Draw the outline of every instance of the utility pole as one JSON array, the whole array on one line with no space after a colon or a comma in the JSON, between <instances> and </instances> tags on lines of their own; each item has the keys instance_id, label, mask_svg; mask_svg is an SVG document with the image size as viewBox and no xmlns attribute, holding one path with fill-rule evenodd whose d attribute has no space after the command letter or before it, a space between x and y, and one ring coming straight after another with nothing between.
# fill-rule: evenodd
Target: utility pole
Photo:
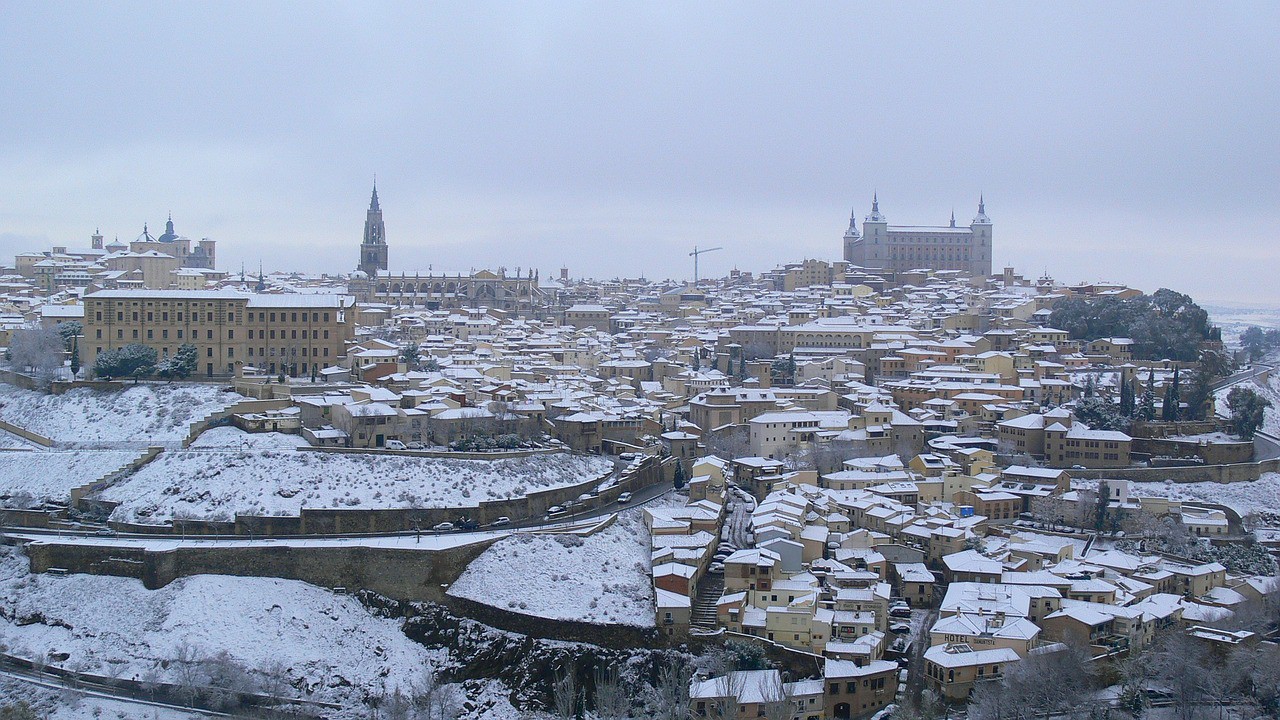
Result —
<instances>
[{"instance_id":1,"label":"utility pole","mask_svg":"<svg viewBox=\"0 0 1280 720\"><path fill-rule=\"evenodd\" d=\"M720 247L716 247L699 250L696 245L693 250L689 255L694 258L694 283L696 287L699 280L699 273L698 266L699 256L704 253L721 250L724 248Z\"/></svg>"}]
</instances>

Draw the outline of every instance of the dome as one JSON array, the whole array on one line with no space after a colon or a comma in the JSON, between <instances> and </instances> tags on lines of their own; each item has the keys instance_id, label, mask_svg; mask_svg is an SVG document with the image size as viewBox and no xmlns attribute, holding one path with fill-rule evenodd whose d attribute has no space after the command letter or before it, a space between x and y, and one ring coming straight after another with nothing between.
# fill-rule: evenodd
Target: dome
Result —
<instances>
[{"instance_id":1,"label":"dome","mask_svg":"<svg viewBox=\"0 0 1280 720\"><path fill-rule=\"evenodd\" d=\"M157 238L157 242L168 243L174 242L180 237L175 233L173 221L170 216L166 224L166 232Z\"/></svg>"}]
</instances>

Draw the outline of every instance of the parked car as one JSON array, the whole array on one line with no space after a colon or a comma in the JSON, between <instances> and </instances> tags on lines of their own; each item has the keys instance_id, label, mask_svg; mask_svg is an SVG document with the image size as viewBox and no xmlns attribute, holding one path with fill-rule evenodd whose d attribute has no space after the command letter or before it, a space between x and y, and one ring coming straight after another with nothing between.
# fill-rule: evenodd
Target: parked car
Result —
<instances>
[{"instance_id":1,"label":"parked car","mask_svg":"<svg viewBox=\"0 0 1280 720\"><path fill-rule=\"evenodd\" d=\"M627 461L633 460L637 458L637 454L633 452L624 452L620 453L618 457L622 460Z\"/></svg>"},{"instance_id":2,"label":"parked car","mask_svg":"<svg viewBox=\"0 0 1280 720\"><path fill-rule=\"evenodd\" d=\"M547 513L546 513L548 517L552 517L564 514L566 511L566 507L555 505L548 508Z\"/></svg>"},{"instance_id":3,"label":"parked car","mask_svg":"<svg viewBox=\"0 0 1280 720\"><path fill-rule=\"evenodd\" d=\"M722 574L724 571L724 565L719 562L713 562L708 568L708 572L712 574Z\"/></svg>"},{"instance_id":4,"label":"parked car","mask_svg":"<svg viewBox=\"0 0 1280 720\"><path fill-rule=\"evenodd\" d=\"M893 604L889 609L889 615L896 617L910 617L911 613L911 607L905 602L900 601Z\"/></svg>"},{"instance_id":5,"label":"parked car","mask_svg":"<svg viewBox=\"0 0 1280 720\"><path fill-rule=\"evenodd\" d=\"M385 441L385 448L389 450L405 450L409 448L401 440L390 439Z\"/></svg>"},{"instance_id":6,"label":"parked car","mask_svg":"<svg viewBox=\"0 0 1280 720\"><path fill-rule=\"evenodd\" d=\"M406 443L406 448L410 450L424 450L427 446L423 443L417 441Z\"/></svg>"},{"instance_id":7,"label":"parked car","mask_svg":"<svg viewBox=\"0 0 1280 720\"><path fill-rule=\"evenodd\" d=\"M504 516L500 516L490 525L497 526L501 526L509 524L511 522L509 517Z\"/></svg>"},{"instance_id":8,"label":"parked car","mask_svg":"<svg viewBox=\"0 0 1280 720\"><path fill-rule=\"evenodd\" d=\"M619 495L617 501L620 504L626 504L632 500L632 494L629 492L624 492Z\"/></svg>"},{"instance_id":9,"label":"parked car","mask_svg":"<svg viewBox=\"0 0 1280 720\"><path fill-rule=\"evenodd\" d=\"M431 530L438 532L447 532L455 530L455 525L451 522L442 522L434 526Z\"/></svg>"},{"instance_id":10,"label":"parked car","mask_svg":"<svg viewBox=\"0 0 1280 720\"><path fill-rule=\"evenodd\" d=\"M910 633L911 631L910 625L903 623L894 623L889 626L890 632L895 634L902 635Z\"/></svg>"},{"instance_id":11,"label":"parked car","mask_svg":"<svg viewBox=\"0 0 1280 720\"><path fill-rule=\"evenodd\" d=\"M473 530L478 529L479 525L477 522L469 519L459 520L457 524L459 529L464 530Z\"/></svg>"}]
</instances>

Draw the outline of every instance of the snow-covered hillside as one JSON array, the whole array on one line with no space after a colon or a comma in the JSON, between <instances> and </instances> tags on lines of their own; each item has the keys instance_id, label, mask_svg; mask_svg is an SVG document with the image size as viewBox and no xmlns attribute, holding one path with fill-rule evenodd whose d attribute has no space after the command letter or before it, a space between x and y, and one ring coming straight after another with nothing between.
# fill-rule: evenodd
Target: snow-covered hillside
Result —
<instances>
[{"instance_id":1,"label":"snow-covered hillside","mask_svg":"<svg viewBox=\"0 0 1280 720\"><path fill-rule=\"evenodd\" d=\"M0 506L26 508L50 500L68 503L70 490L100 478L133 462L143 454L142 450L115 451L97 450L5 452L0 455Z\"/></svg>"},{"instance_id":2,"label":"snow-covered hillside","mask_svg":"<svg viewBox=\"0 0 1280 720\"><path fill-rule=\"evenodd\" d=\"M610 527L589 537L522 534L500 540L479 556L450 588L449 594L528 615L558 619L649 627L655 624L654 594L650 574L650 538L639 509L624 511Z\"/></svg>"},{"instance_id":3,"label":"snow-covered hillside","mask_svg":"<svg viewBox=\"0 0 1280 720\"><path fill-rule=\"evenodd\" d=\"M297 515L302 508L476 507L480 501L519 497L531 491L581 482L608 473L614 466L605 458L558 454L499 460L461 460L374 454L338 454L284 450L186 450L165 453L133 475L103 492L102 499L120 503L111 519L155 524L174 517L232 519L236 514Z\"/></svg>"},{"instance_id":4,"label":"snow-covered hillside","mask_svg":"<svg viewBox=\"0 0 1280 720\"><path fill-rule=\"evenodd\" d=\"M119 391L106 392L83 388L70 391L60 396L47 395L0 383L0 418L60 442L77 443L124 442L155 443L178 442L186 437L190 424L245 398L210 385L180 384L142 384Z\"/></svg>"},{"instance_id":5,"label":"snow-covered hillside","mask_svg":"<svg viewBox=\"0 0 1280 720\"><path fill-rule=\"evenodd\" d=\"M0 629L12 654L27 657L67 653L65 664L104 674L113 665L118 676L144 678L155 673L160 680L180 682L180 664L172 662L186 647L195 657L210 658L223 652L261 680L263 670L279 664L293 695L360 708L366 696L401 688L407 691L425 666L439 663L444 651L430 651L405 637L396 621L374 617L354 598L291 580L204 575L184 578L156 591L146 590L138 580L104 576L76 575L29 575L25 558L18 551L6 548L0 558Z\"/></svg>"}]
</instances>

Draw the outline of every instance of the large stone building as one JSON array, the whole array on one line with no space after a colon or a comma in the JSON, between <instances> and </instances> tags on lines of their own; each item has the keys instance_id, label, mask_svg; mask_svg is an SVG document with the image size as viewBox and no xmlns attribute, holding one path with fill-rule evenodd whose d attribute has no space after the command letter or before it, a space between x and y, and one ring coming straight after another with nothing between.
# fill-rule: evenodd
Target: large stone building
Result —
<instances>
[{"instance_id":1,"label":"large stone building","mask_svg":"<svg viewBox=\"0 0 1280 720\"><path fill-rule=\"evenodd\" d=\"M844 259L854 265L865 268L899 272L918 269L955 270L978 276L989 276L992 271L992 222L986 215L984 202L980 198L977 215L968 227L957 227L953 212L949 226L891 226L878 208L878 196L873 199L872 213L865 218L859 233L855 210L844 238Z\"/></svg>"},{"instance_id":2,"label":"large stone building","mask_svg":"<svg viewBox=\"0 0 1280 720\"><path fill-rule=\"evenodd\" d=\"M435 310L486 307L515 312L529 312L542 304L543 293L539 288L539 277L532 269L524 276L518 271L510 276L505 268L499 267L496 272L486 269L463 272L438 271L434 269L388 272L388 250L382 213L375 185L367 213L358 269L349 282L348 291L362 303L383 303L400 307L420 307Z\"/></svg>"},{"instance_id":3,"label":"large stone building","mask_svg":"<svg viewBox=\"0 0 1280 720\"><path fill-rule=\"evenodd\" d=\"M321 294L248 294L234 291L108 290L88 294L84 299L84 340L81 345L85 367L92 367L98 353L136 343L155 348L161 358L175 354L181 345L189 343L197 347L199 362L197 374L208 377L234 375L244 366L252 366L269 373L304 377L321 368L337 364L345 354L347 341L354 336L353 298L343 295Z\"/></svg>"}]
</instances>

